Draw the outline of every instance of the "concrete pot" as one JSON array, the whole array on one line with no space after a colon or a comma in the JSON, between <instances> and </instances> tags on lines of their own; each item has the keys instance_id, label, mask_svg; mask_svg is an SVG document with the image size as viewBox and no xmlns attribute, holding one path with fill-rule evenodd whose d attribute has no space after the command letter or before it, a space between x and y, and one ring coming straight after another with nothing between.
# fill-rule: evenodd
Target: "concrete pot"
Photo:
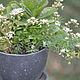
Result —
<instances>
[{"instance_id":1,"label":"concrete pot","mask_svg":"<svg viewBox=\"0 0 80 80\"><path fill-rule=\"evenodd\" d=\"M47 59L48 54L48 50L46 48L38 52L30 54L22 54L24 55L16 54L9 54L1 52L0 53L0 80L37 80L41 75L44 69Z\"/></svg>"}]
</instances>

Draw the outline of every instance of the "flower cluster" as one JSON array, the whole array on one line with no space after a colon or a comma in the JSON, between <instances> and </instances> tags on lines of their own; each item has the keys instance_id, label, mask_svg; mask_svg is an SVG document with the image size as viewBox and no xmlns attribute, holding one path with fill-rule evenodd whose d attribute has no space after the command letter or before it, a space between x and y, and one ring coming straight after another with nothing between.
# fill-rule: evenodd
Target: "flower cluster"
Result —
<instances>
[{"instance_id":1,"label":"flower cluster","mask_svg":"<svg viewBox=\"0 0 80 80\"><path fill-rule=\"evenodd\" d=\"M9 31L11 32L6 33L6 35L9 39L13 38L13 36L14 32L13 32Z\"/></svg>"},{"instance_id":2,"label":"flower cluster","mask_svg":"<svg viewBox=\"0 0 80 80\"><path fill-rule=\"evenodd\" d=\"M39 20L34 17L31 17L31 18L27 20L28 25L29 24L33 24L32 25L38 24L39 21L37 21Z\"/></svg>"},{"instance_id":3,"label":"flower cluster","mask_svg":"<svg viewBox=\"0 0 80 80\"><path fill-rule=\"evenodd\" d=\"M55 21L55 25L60 26L61 26L61 25L60 21Z\"/></svg>"},{"instance_id":4,"label":"flower cluster","mask_svg":"<svg viewBox=\"0 0 80 80\"><path fill-rule=\"evenodd\" d=\"M54 12L54 16L59 17L60 17L59 13L58 12Z\"/></svg>"},{"instance_id":5,"label":"flower cluster","mask_svg":"<svg viewBox=\"0 0 80 80\"><path fill-rule=\"evenodd\" d=\"M6 16L4 16L0 15L0 19L6 19Z\"/></svg>"},{"instance_id":6,"label":"flower cluster","mask_svg":"<svg viewBox=\"0 0 80 80\"><path fill-rule=\"evenodd\" d=\"M64 27L63 30L68 33L68 32L72 32L72 30L70 28L66 27Z\"/></svg>"},{"instance_id":7,"label":"flower cluster","mask_svg":"<svg viewBox=\"0 0 80 80\"><path fill-rule=\"evenodd\" d=\"M75 27L78 27L79 25L78 21L75 19L69 19L71 20L64 24L67 26L69 26L73 24Z\"/></svg>"},{"instance_id":8,"label":"flower cluster","mask_svg":"<svg viewBox=\"0 0 80 80\"><path fill-rule=\"evenodd\" d=\"M68 52L70 51L67 49L61 49L60 51L61 53Z\"/></svg>"},{"instance_id":9,"label":"flower cluster","mask_svg":"<svg viewBox=\"0 0 80 80\"><path fill-rule=\"evenodd\" d=\"M62 22L62 19L58 12L58 9L59 7L63 8L62 1L64 0L56 0L52 6L53 7L49 7L45 8L46 4L45 6L42 4L41 6L44 6L40 9L40 5L38 5L39 7L39 9L36 9L35 3L31 1L29 5L34 4L35 8L34 10L32 6L27 7L29 6L25 5L20 5L25 3L21 2L18 4L15 2L10 3L10 5L8 5L8 7L12 8L8 10L7 6L6 9L1 3L0 5L0 9L1 13L0 14L0 47L0 51L11 53L19 53L21 54L25 53L25 54L29 53L36 52L46 47L53 48L58 52L59 52L59 56L60 55L66 59L66 60L70 60L75 57L80 57L79 53L80 51L80 33L78 32L74 32L74 29L72 28L76 27L76 29L79 25L78 21L74 19L69 19L71 20L66 23ZM13 8L12 4L16 4L15 8ZM77 47L77 51L76 49Z\"/></svg>"},{"instance_id":10,"label":"flower cluster","mask_svg":"<svg viewBox=\"0 0 80 80\"><path fill-rule=\"evenodd\" d=\"M63 4L60 2L63 2L63 0L56 0L52 6L52 7L59 8L59 6L62 10L64 8Z\"/></svg>"},{"instance_id":11,"label":"flower cluster","mask_svg":"<svg viewBox=\"0 0 80 80\"><path fill-rule=\"evenodd\" d=\"M79 37L80 37L80 33L76 33L76 36Z\"/></svg>"},{"instance_id":12,"label":"flower cluster","mask_svg":"<svg viewBox=\"0 0 80 80\"><path fill-rule=\"evenodd\" d=\"M4 11L5 7L1 4L0 5L0 11Z\"/></svg>"},{"instance_id":13,"label":"flower cluster","mask_svg":"<svg viewBox=\"0 0 80 80\"><path fill-rule=\"evenodd\" d=\"M19 14L23 15L24 10L21 8L15 8L17 9L13 9L10 14L10 15L14 16Z\"/></svg>"},{"instance_id":14,"label":"flower cluster","mask_svg":"<svg viewBox=\"0 0 80 80\"><path fill-rule=\"evenodd\" d=\"M80 47L80 43L78 43L74 46L79 47Z\"/></svg>"},{"instance_id":15,"label":"flower cluster","mask_svg":"<svg viewBox=\"0 0 80 80\"><path fill-rule=\"evenodd\" d=\"M39 20L34 17L32 17L26 21L28 22L26 23L33 25L37 25L35 24L40 25L46 24L49 25L49 23L48 19L41 19Z\"/></svg>"}]
</instances>

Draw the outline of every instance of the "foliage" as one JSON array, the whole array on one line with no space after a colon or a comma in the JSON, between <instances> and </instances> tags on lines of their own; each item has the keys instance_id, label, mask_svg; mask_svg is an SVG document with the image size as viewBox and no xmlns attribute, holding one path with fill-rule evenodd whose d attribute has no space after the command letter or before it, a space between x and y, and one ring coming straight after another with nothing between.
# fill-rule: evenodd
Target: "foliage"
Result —
<instances>
[{"instance_id":1,"label":"foliage","mask_svg":"<svg viewBox=\"0 0 80 80\"><path fill-rule=\"evenodd\" d=\"M69 60L75 57L79 57L80 43L80 33L74 33L73 27L75 27L77 28L79 24L76 19L72 19L66 23L63 22L62 19L58 13L58 8L64 9L63 8L63 6L61 2L64 0L56 0L52 6L47 8L48 0L21 0L20 2L12 1L5 7L1 4L0 5L0 51L5 52L17 54L25 54L29 53L36 52L46 47L50 48L49 49L53 48L59 52L59 56L60 54L63 58L64 56L66 60Z\"/></svg>"}]
</instances>

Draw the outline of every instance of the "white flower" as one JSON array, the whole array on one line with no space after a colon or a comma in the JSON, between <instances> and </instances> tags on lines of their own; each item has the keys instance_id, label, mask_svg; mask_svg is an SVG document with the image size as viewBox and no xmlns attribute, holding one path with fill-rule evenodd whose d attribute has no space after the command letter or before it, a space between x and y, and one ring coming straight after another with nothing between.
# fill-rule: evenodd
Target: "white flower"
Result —
<instances>
[{"instance_id":1,"label":"white flower","mask_svg":"<svg viewBox=\"0 0 80 80\"><path fill-rule=\"evenodd\" d=\"M54 12L54 16L60 17L61 16L57 13L59 12Z\"/></svg>"},{"instance_id":2,"label":"white flower","mask_svg":"<svg viewBox=\"0 0 80 80\"><path fill-rule=\"evenodd\" d=\"M27 20L28 24L29 24L29 23L33 25L38 24L38 19L34 18L36 17L31 17L31 18Z\"/></svg>"},{"instance_id":3,"label":"white flower","mask_svg":"<svg viewBox=\"0 0 80 80\"><path fill-rule=\"evenodd\" d=\"M5 8L2 3L1 5L0 3L0 11L3 11Z\"/></svg>"},{"instance_id":4,"label":"white flower","mask_svg":"<svg viewBox=\"0 0 80 80\"><path fill-rule=\"evenodd\" d=\"M43 46L45 47L46 46L46 42L44 40L43 42Z\"/></svg>"},{"instance_id":5,"label":"white flower","mask_svg":"<svg viewBox=\"0 0 80 80\"><path fill-rule=\"evenodd\" d=\"M75 19L71 19L71 22L77 23L77 20Z\"/></svg>"},{"instance_id":6,"label":"white flower","mask_svg":"<svg viewBox=\"0 0 80 80\"><path fill-rule=\"evenodd\" d=\"M80 43L79 43L74 46L79 47L80 47Z\"/></svg>"},{"instance_id":7,"label":"white flower","mask_svg":"<svg viewBox=\"0 0 80 80\"><path fill-rule=\"evenodd\" d=\"M79 23L75 23L78 25L79 25Z\"/></svg>"},{"instance_id":8,"label":"white flower","mask_svg":"<svg viewBox=\"0 0 80 80\"><path fill-rule=\"evenodd\" d=\"M80 37L80 33L76 33L76 36Z\"/></svg>"},{"instance_id":9,"label":"white flower","mask_svg":"<svg viewBox=\"0 0 80 80\"><path fill-rule=\"evenodd\" d=\"M9 39L13 38L13 36L14 32L11 32L11 31L7 33L6 34Z\"/></svg>"},{"instance_id":10,"label":"white flower","mask_svg":"<svg viewBox=\"0 0 80 80\"><path fill-rule=\"evenodd\" d=\"M31 19L28 19L27 22L30 23L31 21Z\"/></svg>"},{"instance_id":11,"label":"white flower","mask_svg":"<svg viewBox=\"0 0 80 80\"><path fill-rule=\"evenodd\" d=\"M62 6L61 8L63 11L64 7L64 6Z\"/></svg>"},{"instance_id":12,"label":"white flower","mask_svg":"<svg viewBox=\"0 0 80 80\"><path fill-rule=\"evenodd\" d=\"M10 34L8 35L9 39L13 38L13 36L14 35Z\"/></svg>"},{"instance_id":13,"label":"white flower","mask_svg":"<svg viewBox=\"0 0 80 80\"><path fill-rule=\"evenodd\" d=\"M72 38L76 37L76 34L72 33L69 34L73 37Z\"/></svg>"},{"instance_id":14,"label":"white flower","mask_svg":"<svg viewBox=\"0 0 80 80\"><path fill-rule=\"evenodd\" d=\"M65 0L60 0L61 2Z\"/></svg>"},{"instance_id":15,"label":"white flower","mask_svg":"<svg viewBox=\"0 0 80 80\"><path fill-rule=\"evenodd\" d=\"M32 23L34 26L35 22L37 24L38 23L38 19L34 18L36 17L32 17L26 21L29 23Z\"/></svg>"},{"instance_id":16,"label":"white flower","mask_svg":"<svg viewBox=\"0 0 80 80\"><path fill-rule=\"evenodd\" d=\"M68 21L68 24L71 24L71 21Z\"/></svg>"},{"instance_id":17,"label":"white flower","mask_svg":"<svg viewBox=\"0 0 80 80\"><path fill-rule=\"evenodd\" d=\"M10 31L11 32L7 32L10 34L14 34L14 32Z\"/></svg>"},{"instance_id":18,"label":"white flower","mask_svg":"<svg viewBox=\"0 0 80 80\"><path fill-rule=\"evenodd\" d=\"M10 14L10 15L14 15L14 16L19 14L25 11L21 8L15 8L17 9L13 9Z\"/></svg>"},{"instance_id":19,"label":"white flower","mask_svg":"<svg viewBox=\"0 0 80 80\"><path fill-rule=\"evenodd\" d=\"M68 24L69 23L65 23L66 27Z\"/></svg>"},{"instance_id":20,"label":"white flower","mask_svg":"<svg viewBox=\"0 0 80 80\"><path fill-rule=\"evenodd\" d=\"M71 64L71 62L68 62L68 64Z\"/></svg>"},{"instance_id":21,"label":"white flower","mask_svg":"<svg viewBox=\"0 0 80 80\"><path fill-rule=\"evenodd\" d=\"M0 39L2 39L4 38L0 36Z\"/></svg>"},{"instance_id":22,"label":"white flower","mask_svg":"<svg viewBox=\"0 0 80 80\"><path fill-rule=\"evenodd\" d=\"M71 55L67 54L67 58L68 57Z\"/></svg>"},{"instance_id":23,"label":"white flower","mask_svg":"<svg viewBox=\"0 0 80 80\"><path fill-rule=\"evenodd\" d=\"M64 57L64 55L61 56Z\"/></svg>"},{"instance_id":24,"label":"white flower","mask_svg":"<svg viewBox=\"0 0 80 80\"><path fill-rule=\"evenodd\" d=\"M67 49L61 49L60 51L61 53L68 52L70 51Z\"/></svg>"},{"instance_id":25,"label":"white flower","mask_svg":"<svg viewBox=\"0 0 80 80\"><path fill-rule=\"evenodd\" d=\"M42 24L46 24L49 25L48 20L49 19L41 19L39 20L34 17L32 17L26 21L28 22L26 23L34 25L37 24L41 26Z\"/></svg>"},{"instance_id":26,"label":"white flower","mask_svg":"<svg viewBox=\"0 0 80 80\"><path fill-rule=\"evenodd\" d=\"M33 49L36 47L33 45L30 47Z\"/></svg>"},{"instance_id":27,"label":"white flower","mask_svg":"<svg viewBox=\"0 0 80 80\"><path fill-rule=\"evenodd\" d=\"M31 17L32 21L33 20L37 19L35 17Z\"/></svg>"},{"instance_id":28,"label":"white flower","mask_svg":"<svg viewBox=\"0 0 80 80\"><path fill-rule=\"evenodd\" d=\"M69 37L65 37L65 39L69 39Z\"/></svg>"},{"instance_id":29,"label":"white flower","mask_svg":"<svg viewBox=\"0 0 80 80\"><path fill-rule=\"evenodd\" d=\"M5 19L7 17L0 15L0 19Z\"/></svg>"},{"instance_id":30,"label":"white flower","mask_svg":"<svg viewBox=\"0 0 80 80\"><path fill-rule=\"evenodd\" d=\"M44 24L48 22L48 19L40 19L40 23Z\"/></svg>"},{"instance_id":31,"label":"white flower","mask_svg":"<svg viewBox=\"0 0 80 80\"><path fill-rule=\"evenodd\" d=\"M30 19L28 19L27 21L28 23L32 23L34 22Z\"/></svg>"},{"instance_id":32,"label":"white flower","mask_svg":"<svg viewBox=\"0 0 80 80\"><path fill-rule=\"evenodd\" d=\"M62 3L58 3L58 5L60 8L63 4Z\"/></svg>"},{"instance_id":33,"label":"white flower","mask_svg":"<svg viewBox=\"0 0 80 80\"><path fill-rule=\"evenodd\" d=\"M69 33L72 35L74 35L74 33Z\"/></svg>"},{"instance_id":34,"label":"white flower","mask_svg":"<svg viewBox=\"0 0 80 80\"><path fill-rule=\"evenodd\" d=\"M52 6L53 7L58 8L59 7L63 8L63 4L61 2L64 0L56 0Z\"/></svg>"},{"instance_id":35,"label":"white flower","mask_svg":"<svg viewBox=\"0 0 80 80\"><path fill-rule=\"evenodd\" d=\"M68 48L67 50L66 48L66 52L69 52Z\"/></svg>"},{"instance_id":36,"label":"white flower","mask_svg":"<svg viewBox=\"0 0 80 80\"><path fill-rule=\"evenodd\" d=\"M66 32L71 32L73 31L69 29L71 28L64 27L63 30Z\"/></svg>"},{"instance_id":37,"label":"white flower","mask_svg":"<svg viewBox=\"0 0 80 80\"><path fill-rule=\"evenodd\" d=\"M60 50L61 53L64 53L65 51L65 49Z\"/></svg>"},{"instance_id":38,"label":"white flower","mask_svg":"<svg viewBox=\"0 0 80 80\"><path fill-rule=\"evenodd\" d=\"M54 12L54 15L58 15L58 12Z\"/></svg>"},{"instance_id":39,"label":"white flower","mask_svg":"<svg viewBox=\"0 0 80 80\"><path fill-rule=\"evenodd\" d=\"M62 53L59 53L59 55L62 55Z\"/></svg>"},{"instance_id":40,"label":"white flower","mask_svg":"<svg viewBox=\"0 0 80 80\"><path fill-rule=\"evenodd\" d=\"M56 20L55 25L60 26L61 24L58 20L57 22Z\"/></svg>"}]
</instances>

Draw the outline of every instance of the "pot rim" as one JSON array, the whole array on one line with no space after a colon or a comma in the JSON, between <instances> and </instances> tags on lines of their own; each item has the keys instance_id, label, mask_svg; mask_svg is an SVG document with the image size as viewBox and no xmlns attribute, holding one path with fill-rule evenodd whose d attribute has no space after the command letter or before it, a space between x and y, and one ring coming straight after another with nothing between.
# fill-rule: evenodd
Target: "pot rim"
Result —
<instances>
[{"instance_id":1,"label":"pot rim","mask_svg":"<svg viewBox=\"0 0 80 80\"><path fill-rule=\"evenodd\" d=\"M45 48L37 52L28 54L11 54L3 52L0 52L0 54L8 56L26 56L38 54L42 52L43 51L47 50L47 48Z\"/></svg>"}]
</instances>

